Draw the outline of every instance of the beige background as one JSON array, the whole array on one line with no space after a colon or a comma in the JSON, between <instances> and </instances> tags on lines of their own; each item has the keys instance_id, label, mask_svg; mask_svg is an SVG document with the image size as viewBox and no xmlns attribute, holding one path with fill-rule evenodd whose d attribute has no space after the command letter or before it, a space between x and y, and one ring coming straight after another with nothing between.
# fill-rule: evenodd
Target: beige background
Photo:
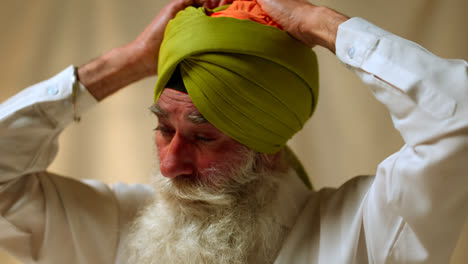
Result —
<instances>
[{"instance_id":1,"label":"beige background","mask_svg":"<svg viewBox=\"0 0 468 264\"><path fill-rule=\"evenodd\" d=\"M122 45L132 40L157 13L166 1L156 0L9 0L0 2L0 59L0 102L31 84L50 77L70 64L80 65L114 47ZM402 146L402 140L392 126L389 116L384 107L374 100L369 91L329 53L317 47L321 68L321 98L315 115L306 126L290 143L299 155L317 188L325 186L338 186L351 177L360 174L373 174L378 163ZM51 171L77 178L93 178L108 182L145 182L149 173L153 157L152 129L155 125L155 120L146 108L152 103L152 93L155 77L135 84L92 109L79 124L74 124L67 128L60 139L61 147L58 157L50 168ZM419 43L441 57L468 59L468 15L468 1L464 0L354 0L315 1L320 5L328 5L351 16L360 16L392 32ZM453 257L452 264L466 263L468 259L468 230L461 235L461 240ZM11 264L16 262L0 250L0 264Z\"/></svg>"}]
</instances>

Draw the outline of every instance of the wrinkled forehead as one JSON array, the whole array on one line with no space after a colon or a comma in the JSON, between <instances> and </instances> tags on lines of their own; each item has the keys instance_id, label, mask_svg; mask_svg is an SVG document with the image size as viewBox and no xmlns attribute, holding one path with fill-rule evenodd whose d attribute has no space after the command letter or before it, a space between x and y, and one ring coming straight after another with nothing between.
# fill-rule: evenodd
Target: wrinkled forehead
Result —
<instances>
[{"instance_id":1,"label":"wrinkled forehead","mask_svg":"<svg viewBox=\"0 0 468 264\"><path fill-rule=\"evenodd\" d=\"M151 110L159 117L163 117L168 118L170 113L179 113L187 115L192 117L198 123L207 123L207 121L200 112L194 104L185 87L182 76L180 70L180 66L178 65L166 85L161 95L156 103Z\"/></svg>"},{"instance_id":2,"label":"wrinkled forehead","mask_svg":"<svg viewBox=\"0 0 468 264\"><path fill-rule=\"evenodd\" d=\"M193 103L189 95L185 93L170 88L166 88L161 95L158 100L150 109L153 113L157 115L159 119L168 119L172 116L177 116L182 117L187 120L195 124L209 124L209 123L196 107Z\"/></svg>"},{"instance_id":3,"label":"wrinkled forehead","mask_svg":"<svg viewBox=\"0 0 468 264\"><path fill-rule=\"evenodd\" d=\"M169 88L165 88L162 93L155 105L159 108L165 111L174 112L182 111L187 112L200 113L199 111L193 103L192 100L188 94Z\"/></svg>"}]
</instances>

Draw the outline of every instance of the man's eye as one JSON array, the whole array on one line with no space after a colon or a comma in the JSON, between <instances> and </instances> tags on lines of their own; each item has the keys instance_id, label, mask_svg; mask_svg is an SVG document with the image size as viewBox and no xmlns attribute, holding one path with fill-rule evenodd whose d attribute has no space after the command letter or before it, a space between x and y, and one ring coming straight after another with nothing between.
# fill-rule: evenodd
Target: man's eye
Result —
<instances>
[{"instance_id":1,"label":"man's eye","mask_svg":"<svg viewBox=\"0 0 468 264\"><path fill-rule=\"evenodd\" d=\"M157 127L153 130L160 131L163 136L168 136L174 133L173 132L171 129L170 129L166 127L160 126Z\"/></svg>"},{"instance_id":2,"label":"man's eye","mask_svg":"<svg viewBox=\"0 0 468 264\"><path fill-rule=\"evenodd\" d=\"M206 142L210 142L214 140L214 138L211 138L197 135L196 138L198 141Z\"/></svg>"}]
</instances>

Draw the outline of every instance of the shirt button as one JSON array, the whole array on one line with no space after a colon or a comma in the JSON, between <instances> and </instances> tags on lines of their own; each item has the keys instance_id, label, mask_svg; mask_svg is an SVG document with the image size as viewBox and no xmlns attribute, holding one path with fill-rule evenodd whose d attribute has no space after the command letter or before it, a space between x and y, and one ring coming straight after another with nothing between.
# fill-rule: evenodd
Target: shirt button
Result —
<instances>
[{"instance_id":1,"label":"shirt button","mask_svg":"<svg viewBox=\"0 0 468 264\"><path fill-rule=\"evenodd\" d=\"M54 86L53 87L49 87L48 90L48 94L51 95L56 95L58 93L58 89Z\"/></svg>"},{"instance_id":2,"label":"shirt button","mask_svg":"<svg viewBox=\"0 0 468 264\"><path fill-rule=\"evenodd\" d=\"M352 59L354 58L355 53L355 49L352 47L348 49L347 53L349 58Z\"/></svg>"}]
</instances>

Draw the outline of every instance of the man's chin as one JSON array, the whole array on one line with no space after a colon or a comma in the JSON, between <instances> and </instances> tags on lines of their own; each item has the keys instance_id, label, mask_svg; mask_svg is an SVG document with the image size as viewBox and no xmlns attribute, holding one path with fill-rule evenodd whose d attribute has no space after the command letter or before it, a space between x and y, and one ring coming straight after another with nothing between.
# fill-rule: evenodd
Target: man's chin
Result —
<instances>
[{"instance_id":1,"label":"man's chin","mask_svg":"<svg viewBox=\"0 0 468 264\"><path fill-rule=\"evenodd\" d=\"M148 206L134 224L128 241L129 263L149 264L154 263L245 263L249 262L258 263L271 263L280 244L285 231L274 217L275 200L278 184L276 175L257 174L252 169L244 172L249 175L241 175L241 180L237 179L223 185L223 189L218 189L219 185L214 186L184 179L169 179L159 175L154 181L156 196L154 202ZM246 261L253 258L255 261Z\"/></svg>"}]
</instances>

